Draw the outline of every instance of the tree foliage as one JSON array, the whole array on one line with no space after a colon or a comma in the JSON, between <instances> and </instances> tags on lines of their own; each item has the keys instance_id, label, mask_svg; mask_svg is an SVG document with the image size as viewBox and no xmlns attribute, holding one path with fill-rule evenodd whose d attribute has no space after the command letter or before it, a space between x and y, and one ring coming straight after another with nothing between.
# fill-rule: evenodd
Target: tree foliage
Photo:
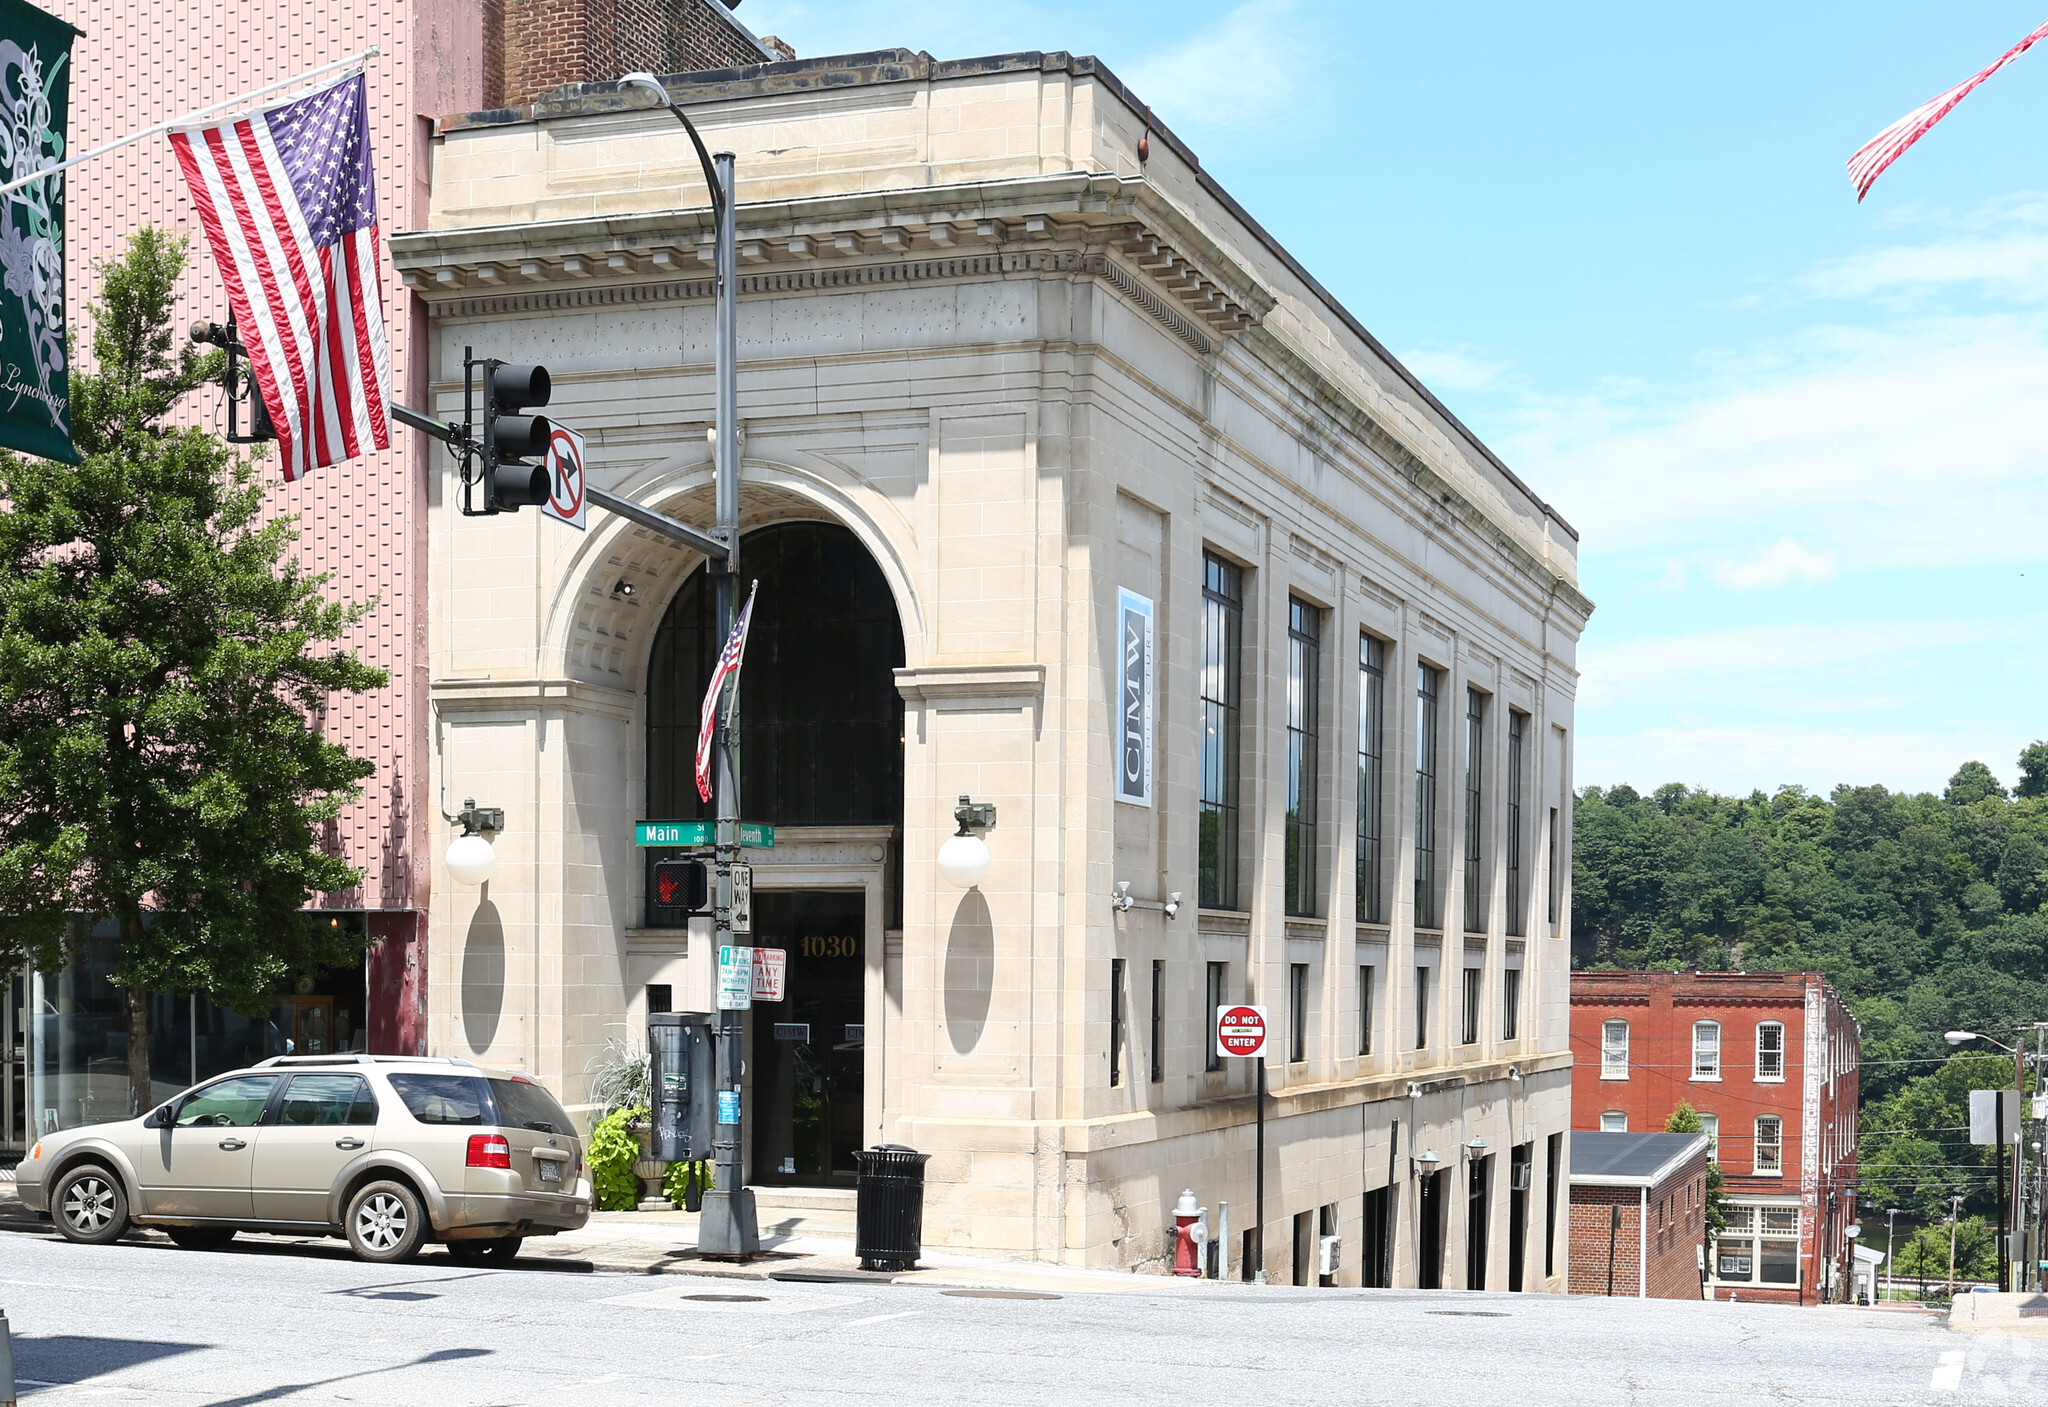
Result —
<instances>
[{"instance_id":1,"label":"tree foliage","mask_svg":"<svg viewBox=\"0 0 2048 1407\"><path fill-rule=\"evenodd\" d=\"M1951 1050L1942 1033L1965 1028L2009 1040L2016 1024L2048 1017L2048 741L2022 751L2019 784L2010 794L1982 762L1964 763L1941 794L1898 795L1880 786L1840 786L1824 798L1794 786L1734 798L1672 784L1645 795L1626 785L1582 791L1574 818L1574 962L1585 967L1820 971L1841 991L1862 1026L1861 1189L1879 1207L1901 1207L1922 1218L1946 1215L1950 1193L1964 1193L1971 1213L1995 1209L1994 1151L1967 1143L1968 1090L2012 1086L2012 1062L1987 1048Z\"/></svg>"},{"instance_id":2,"label":"tree foliage","mask_svg":"<svg viewBox=\"0 0 2048 1407\"><path fill-rule=\"evenodd\" d=\"M292 969L349 956L299 914L313 894L357 884L361 877L321 844L321 834L373 768L324 737L318 725L333 695L379 687L386 676L335 645L362 610L323 599L323 581L290 556L297 529L290 518L265 518L258 470L205 430L167 425L164 419L212 368L188 348L172 353L173 292L186 257L183 242L146 227L105 267L94 315L95 372L73 375L77 467L0 452L0 861L0 966L28 959L54 969L85 923L111 918L121 933L115 982L129 990L131 1070L139 1102L148 1098L144 994L187 989L245 1009L263 1009L275 982Z\"/></svg>"}]
</instances>

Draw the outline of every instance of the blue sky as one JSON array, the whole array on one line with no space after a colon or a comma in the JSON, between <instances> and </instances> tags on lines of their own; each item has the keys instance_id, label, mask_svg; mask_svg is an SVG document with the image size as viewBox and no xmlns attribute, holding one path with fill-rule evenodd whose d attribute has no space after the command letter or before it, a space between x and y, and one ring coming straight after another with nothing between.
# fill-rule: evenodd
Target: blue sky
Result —
<instances>
[{"instance_id":1,"label":"blue sky","mask_svg":"<svg viewBox=\"0 0 2048 1407\"><path fill-rule=\"evenodd\" d=\"M1577 767L1580 782L1689 783L1726 791L1876 782L1905 790L1937 789L1963 759L1980 758L2010 784L2018 749L2048 730L2048 120L2048 43L2025 55L1978 90L1855 203L1843 162L1878 129L1988 63L2048 14L2022 4L1530 5L1396 6L1285 0L1143 6L1121 0L969 6L932 0L746 0L739 17L810 55L903 45L949 58L1033 48L1095 53L1117 71L1230 189L1582 534L1581 581L1599 606L1583 646Z\"/></svg>"}]
</instances>

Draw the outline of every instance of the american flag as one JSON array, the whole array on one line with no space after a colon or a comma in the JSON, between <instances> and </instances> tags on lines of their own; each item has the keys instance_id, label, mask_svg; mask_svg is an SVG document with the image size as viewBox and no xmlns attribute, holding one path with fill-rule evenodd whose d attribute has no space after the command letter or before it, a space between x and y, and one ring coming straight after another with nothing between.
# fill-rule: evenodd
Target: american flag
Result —
<instances>
[{"instance_id":1,"label":"american flag","mask_svg":"<svg viewBox=\"0 0 2048 1407\"><path fill-rule=\"evenodd\" d=\"M306 95L214 125L176 130L170 138L228 291L230 308L276 434L286 479L390 445L385 395L389 372L382 303L381 252L367 119L365 77L360 71Z\"/></svg>"},{"instance_id":2,"label":"american flag","mask_svg":"<svg viewBox=\"0 0 2048 1407\"><path fill-rule=\"evenodd\" d=\"M751 587L715 668L702 705L699 736L695 756L695 778L700 799L708 803L712 796L710 776L712 749L716 728L719 704L728 681L736 677L741 666L752 609L758 585L756 581Z\"/></svg>"},{"instance_id":3,"label":"american flag","mask_svg":"<svg viewBox=\"0 0 2048 1407\"><path fill-rule=\"evenodd\" d=\"M1860 203L1879 175L1975 88L2048 34L2048 23L2044 23L2016 44L1996 61L1963 83L1941 94L1887 127L1849 159L1847 166Z\"/></svg>"}]
</instances>

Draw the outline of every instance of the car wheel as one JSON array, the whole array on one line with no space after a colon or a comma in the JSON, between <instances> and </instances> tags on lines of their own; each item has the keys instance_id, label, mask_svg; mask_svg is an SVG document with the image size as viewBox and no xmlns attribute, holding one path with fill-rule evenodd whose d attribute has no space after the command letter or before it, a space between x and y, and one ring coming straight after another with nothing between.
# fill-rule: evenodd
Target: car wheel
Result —
<instances>
[{"instance_id":1,"label":"car wheel","mask_svg":"<svg viewBox=\"0 0 2048 1407\"><path fill-rule=\"evenodd\" d=\"M193 1250L221 1250L232 1242L237 1234L235 1228L189 1227L166 1227L165 1232L175 1244L183 1248Z\"/></svg>"},{"instance_id":2,"label":"car wheel","mask_svg":"<svg viewBox=\"0 0 2048 1407\"><path fill-rule=\"evenodd\" d=\"M68 1173L58 1181L51 1204L59 1230L67 1239L77 1243L99 1245L113 1242L126 1233L130 1226L127 1196L118 1176L99 1165L87 1165Z\"/></svg>"},{"instance_id":3,"label":"car wheel","mask_svg":"<svg viewBox=\"0 0 2048 1407\"><path fill-rule=\"evenodd\" d=\"M360 1188L350 1200L345 1227L351 1248L358 1258L373 1263L393 1263L407 1261L419 1253L427 1233L426 1217L418 1195L408 1186L397 1181L374 1181Z\"/></svg>"},{"instance_id":4,"label":"car wheel","mask_svg":"<svg viewBox=\"0 0 2048 1407\"><path fill-rule=\"evenodd\" d=\"M467 1238L447 1242L445 1247L450 1258L464 1264L509 1265L516 1257L524 1239L517 1234L489 1238Z\"/></svg>"}]
</instances>

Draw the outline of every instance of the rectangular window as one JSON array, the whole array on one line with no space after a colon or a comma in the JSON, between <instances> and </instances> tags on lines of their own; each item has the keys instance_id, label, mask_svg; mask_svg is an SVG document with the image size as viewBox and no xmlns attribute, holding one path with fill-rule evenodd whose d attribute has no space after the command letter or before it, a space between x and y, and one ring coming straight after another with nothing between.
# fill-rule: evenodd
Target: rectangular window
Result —
<instances>
[{"instance_id":1,"label":"rectangular window","mask_svg":"<svg viewBox=\"0 0 2048 1407\"><path fill-rule=\"evenodd\" d=\"M1502 1001L1503 1006L1502 1025L1502 1040L1507 1041L1517 1040L1519 1033L1519 1012L1522 972L1520 968L1510 967L1504 971Z\"/></svg>"},{"instance_id":2,"label":"rectangular window","mask_svg":"<svg viewBox=\"0 0 2048 1407\"><path fill-rule=\"evenodd\" d=\"M1727 1224L1721 1235L1715 1238L1715 1276L1719 1281L1735 1283L1751 1283L1755 1281L1754 1240L1756 1209L1748 1206L1730 1205L1725 1208Z\"/></svg>"},{"instance_id":3,"label":"rectangular window","mask_svg":"<svg viewBox=\"0 0 2048 1407\"><path fill-rule=\"evenodd\" d=\"M1436 872L1437 761L1441 672L1425 664L1418 666L1416 756L1415 926L1432 930L1440 926L1438 881Z\"/></svg>"},{"instance_id":4,"label":"rectangular window","mask_svg":"<svg viewBox=\"0 0 2048 1407\"><path fill-rule=\"evenodd\" d=\"M1763 1207L1759 1209L1758 1254L1758 1280L1766 1284L1795 1285L1799 1284L1799 1238L1801 1218L1798 1208Z\"/></svg>"},{"instance_id":5,"label":"rectangular window","mask_svg":"<svg viewBox=\"0 0 2048 1407\"><path fill-rule=\"evenodd\" d=\"M1776 1022L1763 1022L1756 1027L1756 1080L1761 1081L1782 1081L1784 1077L1784 1026Z\"/></svg>"},{"instance_id":6,"label":"rectangular window","mask_svg":"<svg viewBox=\"0 0 2048 1407\"><path fill-rule=\"evenodd\" d=\"M1718 1162L1718 1131L1719 1121L1717 1113L1700 1113L1703 1133L1710 1139L1709 1158Z\"/></svg>"},{"instance_id":7,"label":"rectangular window","mask_svg":"<svg viewBox=\"0 0 2048 1407\"><path fill-rule=\"evenodd\" d=\"M1113 1088L1122 1084L1122 1054L1124 1042L1126 1016L1124 998L1125 959L1111 959L1109 1082Z\"/></svg>"},{"instance_id":8,"label":"rectangular window","mask_svg":"<svg viewBox=\"0 0 2048 1407\"><path fill-rule=\"evenodd\" d=\"M1606 1111L1601 1114L1601 1132L1627 1132L1627 1116L1625 1111Z\"/></svg>"},{"instance_id":9,"label":"rectangular window","mask_svg":"<svg viewBox=\"0 0 2048 1407\"><path fill-rule=\"evenodd\" d=\"M1545 1272L1546 1278L1555 1274L1557 1241L1557 1211L1559 1203L1559 1188L1563 1173L1563 1135L1554 1133L1548 1136L1546 1164Z\"/></svg>"},{"instance_id":10,"label":"rectangular window","mask_svg":"<svg viewBox=\"0 0 2048 1407\"><path fill-rule=\"evenodd\" d=\"M1601 1079L1627 1079L1629 1075L1629 1024L1622 1020L1607 1020L1602 1025Z\"/></svg>"},{"instance_id":11,"label":"rectangular window","mask_svg":"<svg viewBox=\"0 0 2048 1407\"><path fill-rule=\"evenodd\" d=\"M1717 1022L1701 1021L1693 1024L1693 1079L1720 1079L1720 1027Z\"/></svg>"},{"instance_id":12,"label":"rectangular window","mask_svg":"<svg viewBox=\"0 0 2048 1407\"><path fill-rule=\"evenodd\" d=\"M1227 963L1209 961L1206 965L1206 1007L1204 1018L1205 1070L1212 1072L1222 1069L1223 1058L1217 1043L1215 1028L1218 1009L1224 1005Z\"/></svg>"},{"instance_id":13,"label":"rectangular window","mask_svg":"<svg viewBox=\"0 0 2048 1407\"><path fill-rule=\"evenodd\" d=\"M1165 1018L1164 1009L1165 965L1163 961L1156 960L1152 963L1150 1029L1151 1044L1150 1055L1150 1079L1152 1083L1162 1083L1164 1075L1164 1040Z\"/></svg>"},{"instance_id":14,"label":"rectangular window","mask_svg":"<svg viewBox=\"0 0 2048 1407\"><path fill-rule=\"evenodd\" d=\"M1551 807L1548 812L1547 833L1548 862L1547 911L1548 922L1554 927L1560 922L1563 869L1561 839L1558 807Z\"/></svg>"},{"instance_id":15,"label":"rectangular window","mask_svg":"<svg viewBox=\"0 0 2048 1407\"><path fill-rule=\"evenodd\" d=\"M1483 846L1484 830L1482 808L1484 754L1485 694L1468 687L1466 721L1466 763L1464 781L1464 926L1467 932L1482 932L1486 926L1486 895L1484 881Z\"/></svg>"},{"instance_id":16,"label":"rectangular window","mask_svg":"<svg viewBox=\"0 0 2048 1407\"><path fill-rule=\"evenodd\" d=\"M672 984L649 984L646 989L648 1014L665 1014L673 1011L673 991Z\"/></svg>"},{"instance_id":17,"label":"rectangular window","mask_svg":"<svg viewBox=\"0 0 2048 1407\"><path fill-rule=\"evenodd\" d=\"M1415 970L1415 1023L1416 1033L1415 1048L1420 1049L1427 1048L1429 1035L1430 967L1418 965Z\"/></svg>"},{"instance_id":18,"label":"rectangular window","mask_svg":"<svg viewBox=\"0 0 2048 1407\"><path fill-rule=\"evenodd\" d=\"M1358 830L1356 868L1357 898L1356 916L1359 923L1386 923L1384 882L1383 819L1385 680L1385 644L1369 634L1361 637L1359 686L1358 785Z\"/></svg>"},{"instance_id":19,"label":"rectangular window","mask_svg":"<svg viewBox=\"0 0 2048 1407\"><path fill-rule=\"evenodd\" d=\"M1302 1062L1306 1057L1308 1010L1308 964L1290 964L1289 973L1289 1059L1293 1062Z\"/></svg>"},{"instance_id":20,"label":"rectangular window","mask_svg":"<svg viewBox=\"0 0 2048 1407\"><path fill-rule=\"evenodd\" d=\"M1480 1032L1480 1014L1483 983L1483 969L1469 966L1462 970L1462 999L1461 1044L1473 1044L1478 1041Z\"/></svg>"},{"instance_id":21,"label":"rectangular window","mask_svg":"<svg viewBox=\"0 0 2048 1407\"><path fill-rule=\"evenodd\" d=\"M1526 729L1529 719L1527 714L1511 710L1509 720L1506 785L1507 789L1507 833L1506 879L1507 933L1511 936L1524 936L1526 925L1524 910L1525 899L1522 864L1525 845L1523 824Z\"/></svg>"},{"instance_id":22,"label":"rectangular window","mask_svg":"<svg viewBox=\"0 0 2048 1407\"><path fill-rule=\"evenodd\" d=\"M1317 910L1317 825L1319 747L1320 609L1292 597L1289 602L1289 659L1286 708L1286 808L1285 857L1286 913L1311 917Z\"/></svg>"},{"instance_id":23,"label":"rectangular window","mask_svg":"<svg viewBox=\"0 0 2048 1407\"><path fill-rule=\"evenodd\" d=\"M1212 555L1204 554L1203 649L1201 664L1201 771L1199 805L1199 904L1204 907L1235 910L1239 905L1239 724L1241 711L1243 583L1241 568Z\"/></svg>"},{"instance_id":24,"label":"rectangular window","mask_svg":"<svg viewBox=\"0 0 2048 1407\"><path fill-rule=\"evenodd\" d=\"M1358 1054L1371 1055L1375 996L1374 967L1370 965L1361 965L1358 969L1359 1034Z\"/></svg>"},{"instance_id":25,"label":"rectangular window","mask_svg":"<svg viewBox=\"0 0 2048 1407\"><path fill-rule=\"evenodd\" d=\"M1755 1122L1755 1134L1753 1171L1757 1175L1782 1175L1782 1121L1779 1116L1759 1116Z\"/></svg>"}]
</instances>

